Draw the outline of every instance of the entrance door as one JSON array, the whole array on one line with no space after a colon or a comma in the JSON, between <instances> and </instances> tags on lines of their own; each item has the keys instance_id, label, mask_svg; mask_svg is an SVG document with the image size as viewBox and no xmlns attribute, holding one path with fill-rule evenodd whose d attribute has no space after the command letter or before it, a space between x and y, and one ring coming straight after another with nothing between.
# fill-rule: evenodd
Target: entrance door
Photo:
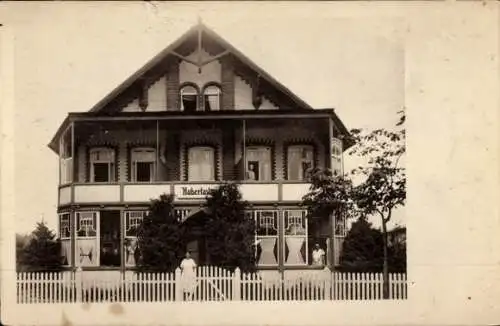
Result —
<instances>
[{"instance_id":1,"label":"entrance door","mask_svg":"<svg viewBox=\"0 0 500 326\"><path fill-rule=\"evenodd\" d=\"M188 242L186 250L190 253L191 258L195 261L197 265L200 265L200 258L199 245L199 241L197 240L192 241Z\"/></svg>"},{"instance_id":2,"label":"entrance door","mask_svg":"<svg viewBox=\"0 0 500 326\"><path fill-rule=\"evenodd\" d=\"M121 265L120 228L120 211L101 211L100 216L100 266L109 266L118 267Z\"/></svg>"}]
</instances>

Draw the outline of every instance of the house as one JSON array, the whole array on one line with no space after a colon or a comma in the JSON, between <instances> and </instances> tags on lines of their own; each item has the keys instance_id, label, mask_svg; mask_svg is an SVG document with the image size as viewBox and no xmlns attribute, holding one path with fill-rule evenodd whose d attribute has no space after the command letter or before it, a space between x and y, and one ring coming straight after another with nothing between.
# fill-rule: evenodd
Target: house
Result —
<instances>
[{"instance_id":1,"label":"house","mask_svg":"<svg viewBox=\"0 0 500 326\"><path fill-rule=\"evenodd\" d=\"M314 109L219 36L200 22L146 64L87 112L68 114L48 146L60 157L60 177L58 191L59 233L63 246L64 263L70 268L79 266L85 271L133 271L135 264L134 252L136 240L135 230L146 213L150 200L164 193L175 195L176 212L182 221L203 217L202 205L209 190L224 181L237 182L244 197L251 205L248 216L256 221L257 228L255 239L258 250L258 266L261 271L291 271L324 268L312 265L311 253L314 244L319 243L326 253L326 264L332 268L337 262L340 244L345 234L345 221L324 220L318 221L308 220L305 209L301 205L302 196L309 190L308 175L312 168L330 168L342 174L342 152L351 145L348 131L333 109ZM202 239L195 239L188 246L198 264L209 264L209 257Z\"/></svg>"}]
</instances>

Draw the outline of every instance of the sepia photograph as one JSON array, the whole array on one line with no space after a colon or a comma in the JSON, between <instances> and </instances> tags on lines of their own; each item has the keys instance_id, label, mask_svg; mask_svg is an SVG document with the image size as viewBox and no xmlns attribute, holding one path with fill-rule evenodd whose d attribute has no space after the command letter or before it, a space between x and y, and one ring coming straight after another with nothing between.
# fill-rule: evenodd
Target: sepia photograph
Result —
<instances>
[{"instance_id":1,"label":"sepia photograph","mask_svg":"<svg viewBox=\"0 0 500 326\"><path fill-rule=\"evenodd\" d=\"M393 104L385 98L374 104L394 113L388 123L371 125L371 130L360 129L367 120L353 117L348 128L342 118L353 104L346 102L344 107L316 107L307 103L282 83L217 33L199 16L187 31L165 43L165 48L86 111L74 112L67 106L56 113L62 120L43 149L58 159L57 178L45 180L57 194L56 210L40 213L40 220L32 219L33 232L17 234L18 303L89 302L141 302L255 300L373 300L406 298L406 259L404 209L406 197L404 112L401 94L392 94ZM386 64L381 73L393 75L392 83L402 82L402 44L392 39L373 58ZM314 78L296 68L290 78ZM278 57L292 54L267 52L262 47L263 57ZM106 74L107 61L115 58L101 58L101 73ZM95 76L86 82L96 85L99 77ZM339 53L347 56L351 49L347 47ZM302 55L304 65L312 59ZM331 91L331 103L338 103ZM317 84L327 91L330 85ZM365 91L374 92L374 84Z\"/></svg>"},{"instance_id":2,"label":"sepia photograph","mask_svg":"<svg viewBox=\"0 0 500 326\"><path fill-rule=\"evenodd\" d=\"M11 228L15 238L15 284L9 284L16 307L41 311L45 307L96 307L110 304L120 310L141 303L146 308L185 304L266 304L287 303L364 304L388 302L404 305L411 296L412 281L408 273L412 253L407 250L407 126L417 114L408 114L407 21L400 15L300 15L298 10L274 22L273 17L279 10L224 11L179 3L121 3L86 6L81 3L60 5L41 2L18 9L10 19L13 25L14 108L15 221Z\"/></svg>"}]
</instances>

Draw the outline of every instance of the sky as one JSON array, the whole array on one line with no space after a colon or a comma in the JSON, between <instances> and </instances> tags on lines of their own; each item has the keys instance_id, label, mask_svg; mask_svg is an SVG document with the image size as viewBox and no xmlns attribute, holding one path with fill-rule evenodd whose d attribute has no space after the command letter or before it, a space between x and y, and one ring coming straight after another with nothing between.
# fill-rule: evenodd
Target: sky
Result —
<instances>
[{"instance_id":1,"label":"sky","mask_svg":"<svg viewBox=\"0 0 500 326\"><path fill-rule=\"evenodd\" d=\"M333 108L348 128L391 128L397 121L396 113L404 106L404 58L403 25L399 20L386 17L345 18L335 12L335 6L316 6L316 15L310 15L310 9L289 4L285 7L278 3L240 4L150 3L92 3L38 3L18 5L10 3L10 10L15 10L15 15L2 12L15 31L14 51L15 158L16 230L21 233L30 232L42 217L52 229L56 229L58 158L47 146L59 126L69 112L85 112L154 56L197 22L198 18L313 107L320 108ZM404 213L398 210L393 223L404 223ZM345 157L345 166L348 170L356 163L352 158Z\"/></svg>"}]
</instances>

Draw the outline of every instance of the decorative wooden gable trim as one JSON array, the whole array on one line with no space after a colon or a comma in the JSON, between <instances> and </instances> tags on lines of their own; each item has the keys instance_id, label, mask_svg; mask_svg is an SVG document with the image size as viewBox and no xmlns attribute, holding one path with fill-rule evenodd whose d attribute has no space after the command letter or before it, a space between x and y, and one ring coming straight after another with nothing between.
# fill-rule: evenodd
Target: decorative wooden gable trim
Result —
<instances>
[{"instance_id":1,"label":"decorative wooden gable trim","mask_svg":"<svg viewBox=\"0 0 500 326\"><path fill-rule=\"evenodd\" d=\"M177 40L151 60L93 107L90 111L105 114L113 114L118 112L129 103L139 98L140 107L144 110L147 106L147 96L144 96L144 88L149 86L160 77L166 75L172 75L168 78L169 96L173 91L176 95L178 90L175 84L175 73L174 68L180 59L196 66L200 69L205 65L218 59L223 65L227 57L231 56L235 68L243 77L248 76L259 77L259 82L249 81L257 89L262 89L272 103L281 108L290 109L312 109L309 105L292 93L288 89L251 61L235 48L201 23L192 28ZM194 60L186 57L196 48L202 48L212 54L211 58L205 60L200 57ZM231 103L226 98L224 108ZM169 102L168 108L178 107ZM256 96L256 106L258 106L258 96ZM224 89L224 77L221 85ZM172 97L167 96L167 100Z\"/></svg>"}]
</instances>

